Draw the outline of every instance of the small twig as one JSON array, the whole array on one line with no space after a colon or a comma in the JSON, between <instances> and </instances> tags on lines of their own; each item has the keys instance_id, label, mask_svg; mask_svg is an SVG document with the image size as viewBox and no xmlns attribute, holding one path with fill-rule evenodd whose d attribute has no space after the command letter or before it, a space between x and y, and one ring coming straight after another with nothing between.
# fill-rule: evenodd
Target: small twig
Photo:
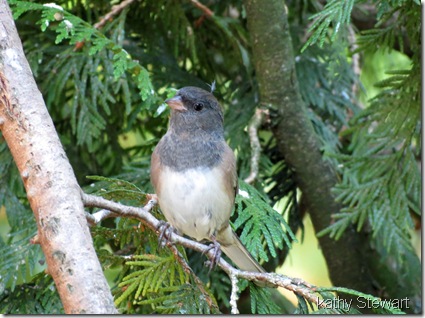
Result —
<instances>
[{"instance_id":1,"label":"small twig","mask_svg":"<svg viewBox=\"0 0 425 318\"><path fill-rule=\"evenodd\" d=\"M30 239L30 244L40 244L40 238L38 234L38 232L35 236Z\"/></svg>"},{"instance_id":2,"label":"small twig","mask_svg":"<svg viewBox=\"0 0 425 318\"><path fill-rule=\"evenodd\" d=\"M208 18L214 15L213 11L211 11L208 7L201 3L197 0L191 0L192 4L202 11L204 12L204 13Z\"/></svg>"},{"instance_id":3,"label":"small twig","mask_svg":"<svg viewBox=\"0 0 425 318\"><path fill-rule=\"evenodd\" d=\"M191 274L193 274L197 279L197 277L189 266L184 258L175 246L169 243L168 246L170 250L171 250L175 257L182 266L186 273ZM198 284L198 281L197 282Z\"/></svg>"},{"instance_id":4,"label":"small twig","mask_svg":"<svg viewBox=\"0 0 425 318\"><path fill-rule=\"evenodd\" d=\"M118 14L125 8L135 1L136 0L124 0L124 1L116 5L112 6L111 11L106 14L107 15L103 16L101 20L95 24L94 23L94 28L99 29L101 29L107 22L109 20L113 17Z\"/></svg>"},{"instance_id":5,"label":"small twig","mask_svg":"<svg viewBox=\"0 0 425 318\"><path fill-rule=\"evenodd\" d=\"M216 306L216 304L213 299L209 296L209 293L205 290L204 285L204 284L199 278L193 271L179 251L175 245L169 243L167 245L174 255L177 260L182 266L185 271L194 278L195 282L202 293L205 297L205 299L207 302L209 306Z\"/></svg>"},{"instance_id":6,"label":"small twig","mask_svg":"<svg viewBox=\"0 0 425 318\"><path fill-rule=\"evenodd\" d=\"M96 219L93 215L87 212L85 212L86 219L88 222L90 227L91 226L95 226L97 224Z\"/></svg>"},{"instance_id":7,"label":"small twig","mask_svg":"<svg viewBox=\"0 0 425 318\"><path fill-rule=\"evenodd\" d=\"M263 120L264 110L260 108L257 108L253 117L249 125L248 130L250 140L251 150L251 166L250 173L248 177L243 180L247 183L251 184L255 181L258 175L259 167L259 163L261 151L261 145L258 136L258 129L261 124Z\"/></svg>"},{"instance_id":8,"label":"small twig","mask_svg":"<svg viewBox=\"0 0 425 318\"><path fill-rule=\"evenodd\" d=\"M232 285L231 292L230 302L231 308L231 313L234 314L239 314L238 308L237 307L238 293L239 289L237 284L238 282L237 276L236 275L232 273L231 275L230 273L231 287Z\"/></svg>"},{"instance_id":9,"label":"small twig","mask_svg":"<svg viewBox=\"0 0 425 318\"><path fill-rule=\"evenodd\" d=\"M102 209L92 214L86 212L86 218L90 225L93 226L99 223L103 220L109 218L118 217L121 215L119 214L106 209ZM152 194L148 194L147 196L151 198L148 202L144 207L144 208L148 213L157 203L157 199L156 195Z\"/></svg>"},{"instance_id":10,"label":"small twig","mask_svg":"<svg viewBox=\"0 0 425 318\"><path fill-rule=\"evenodd\" d=\"M136 0L124 0L124 1L117 5L112 6L111 11L104 15L99 22L95 23L93 27L98 30L104 27L106 23L110 20L116 15L118 14L125 8L135 1ZM83 41L80 41L75 44L74 51L77 51L83 48L85 44L85 40L81 40Z\"/></svg>"},{"instance_id":11,"label":"small twig","mask_svg":"<svg viewBox=\"0 0 425 318\"><path fill-rule=\"evenodd\" d=\"M95 224L97 224L101 222L102 220L119 216L115 213L108 210L102 209L95 213L91 214L90 215L90 221L91 221Z\"/></svg>"},{"instance_id":12,"label":"small twig","mask_svg":"<svg viewBox=\"0 0 425 318\"><path fill-rule=\"evenodd\" d=\"M315 291L315 286L307 284L301 280L274 273L264 273L243 271L239 270L232 266L224 259L220 258L216 265L228 274L231 279L233 277L246 279L250 281L268 282L268 286L279 286L292 291L302 296L320 307L319 297ZM156 203L155 199L151 199L145 207L141 208L133 207L107 200L103 198L92 195L81 193L83 202L86 207L96 207L110 211L122 217L126 217L135 218L140 220L159 235L160 221L150 214L147 208L151 208ZM215 257L214 252L209 246L200 243L186 238L172 232L169 236L169 244L179 244L204 254L211 260ZM177 260L182 263L183 258L179 256Z\"/></svg>"}]
</instances>

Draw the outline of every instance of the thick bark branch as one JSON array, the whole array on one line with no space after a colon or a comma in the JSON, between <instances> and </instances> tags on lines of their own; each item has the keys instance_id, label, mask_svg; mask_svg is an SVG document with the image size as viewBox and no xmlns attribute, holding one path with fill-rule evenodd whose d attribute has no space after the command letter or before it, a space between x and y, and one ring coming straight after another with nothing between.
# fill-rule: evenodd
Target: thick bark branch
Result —
<instances>
[{"instance_id":1,"label":"thick bark branch","mask_svg":"<svg viewBox=\"0 0 425 318\"><path fill-rule=\"evenodd\" d=\"M295 61L284 2L279 0L272 1L245 0L249 30L253 49L253 54L261 99L261 105L270 109L273 123L273 132L278 142L278 146L286 161L295 170L297 183L302 192L316 232L329 226L332 214L339 212L341 206L335 202L330 190L337 183L337 177L333 168L327 161L323 160L319 141L307 116L306 109L299 92L295 69ZM351 288L368 293L372 293L374 289L363 260L361 250L362 246L354 232L347 230L344 236L338 241L325 237L318 238L328 266L330 276L334 284Z\"/></svg>"},{"instance_id":2,"label":"thick bark branch","mask_svg":"<svg viewBox=\"0 0 425 318\"><path fill-rule=\"evenodd\" d=\"M6 0L0 0L0 128L12 154L23 180L30 204L35 216L38 228L38 238L46 258L48 269L54 280L66 313L76 314L87 313L117 313L110 290L103 273L95 252L85 216L80 194L80 189L45 105L41 94L38 89L27 61L9 8Z\"/></svg>"}]
</instances>

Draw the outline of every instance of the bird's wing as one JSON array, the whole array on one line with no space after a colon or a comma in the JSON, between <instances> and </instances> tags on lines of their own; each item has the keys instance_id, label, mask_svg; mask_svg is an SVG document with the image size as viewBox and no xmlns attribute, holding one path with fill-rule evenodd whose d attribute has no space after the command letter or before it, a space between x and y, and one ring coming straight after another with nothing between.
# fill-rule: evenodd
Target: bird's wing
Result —
<instances>
[{"instance_id":1,"label":"bird's wing","mask_svg":"<svg viewBox=\"0 0 425 318\"><path fill-rule=\"evenodd\" d=\"M227 193L232 193L234 198L238 190L238 182L236 168L236 160L233 152L231 148L226 144L224 148L222 163L222 168L224 173L223 176L224 180L224 184L226 188Z\"/></svg>"},{"instance_id":2,"label":"bird's wing","mask_svg":"<svg viewBox=\"0 0 425 318\"><path fill-rule=\"evenodd\" d=\"M158 150L158 148L159 144L158 144L151 156L151 175L150 173L151 178L151 182L157 195L160 190L160 164L161 164L159 155Z\"/></svg>"}]
</instances>

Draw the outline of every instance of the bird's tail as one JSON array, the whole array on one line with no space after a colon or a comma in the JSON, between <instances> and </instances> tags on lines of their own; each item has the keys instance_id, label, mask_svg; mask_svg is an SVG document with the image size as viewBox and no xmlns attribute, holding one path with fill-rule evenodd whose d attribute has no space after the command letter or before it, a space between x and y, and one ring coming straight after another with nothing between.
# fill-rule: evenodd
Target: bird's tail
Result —
<instances>
[{"instance_id":1,"label":"bird's tail","mask_svg":"<svg viewBox=\"0 0 425 318\"><path fill-rule=\"evenodd\" d=\"M263 268L253 257L250 253L245 247L240 240L236 234L232 230L232 243L225 246L225 245L221 244L221 250L238 266L241 270L248 271L264 273L267 272ZM258 281L255 281L256 284L262 287L266 286L266 284Z\"/></svg>"}]
</instances>

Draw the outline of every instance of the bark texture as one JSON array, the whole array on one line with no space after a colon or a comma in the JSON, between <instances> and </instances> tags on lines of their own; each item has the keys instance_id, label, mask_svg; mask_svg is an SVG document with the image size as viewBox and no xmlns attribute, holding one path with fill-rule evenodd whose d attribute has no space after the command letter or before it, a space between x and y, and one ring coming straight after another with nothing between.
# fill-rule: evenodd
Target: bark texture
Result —
<instances>
[{"instance_id":1,"label":"bark texture","mask_svg":"<svg viewBox=\"0 0 425 318\"><path fill-rule=\"evenodd\" d=\"M295 60L284 1L278 0L263 1L259 0L245 0L248 23L248 29L250 33L257 80L259 87L261 104L270 109L273 116L273 132L277 140L279 149L288 164L295 171L297 184L301 190L315 229L316 233L327 227L331 221L331 215L338 212L341 208L339 204L335 202L330 190L337 183L337 176L333 168L327 161L323 160L319 141L314 131L306 112L306 108L300 96L295 68ZM367 268L362 257L362 244L354 231L347 230L341 239L336 241L327 236L319 238L320 245L327 263L331 280L335 285L347 287L368 293L373 293L374 289Z\"/></svg>"},{"instance_id":2,"label":"bark texture","mask_svg":"<svg viewBox=\"0 0 425 318\"><path fill-rule=\"evenodd\" d=\"M38 238L46 258L48 269L54 280L66 313L70 314L109 313L117 313L110 290L103 273L95 252L85 216L79 187L72 169L63 149L45 105L41 94L38 89L27 61L9 8L6 0L0 0L0 128L13 156L25 186L28 198L35 216L38 228Z\"/></svg>"}]
</instances>

